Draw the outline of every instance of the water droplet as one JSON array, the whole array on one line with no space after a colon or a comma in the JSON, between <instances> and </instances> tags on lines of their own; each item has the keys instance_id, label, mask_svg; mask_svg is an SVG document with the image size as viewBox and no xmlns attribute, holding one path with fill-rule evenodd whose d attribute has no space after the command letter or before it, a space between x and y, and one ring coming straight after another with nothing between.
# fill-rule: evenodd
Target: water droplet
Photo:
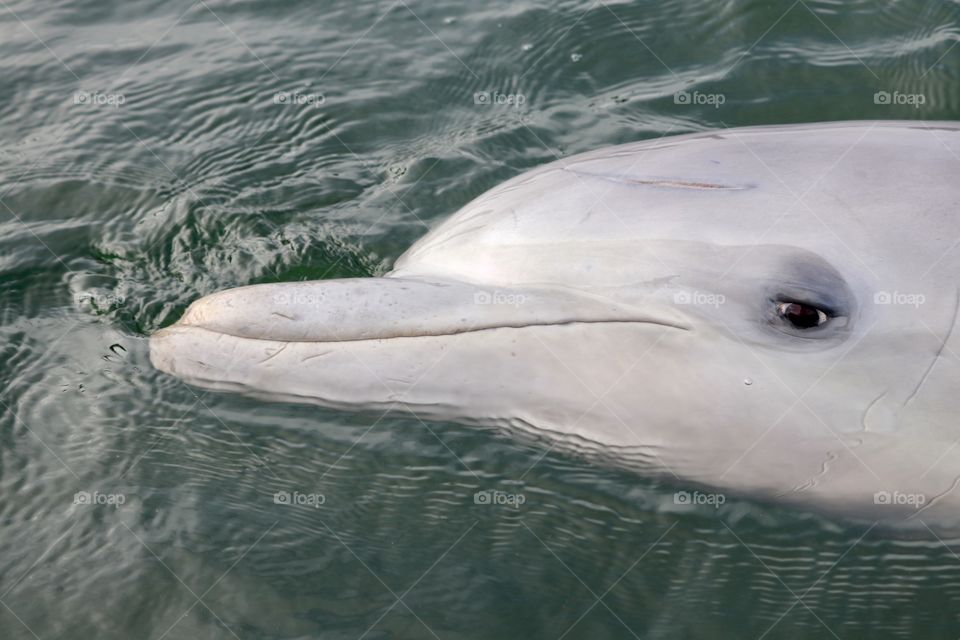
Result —
<instances>
[{"instance_id":1,"label":"water droplet","mask_svg":"<svg viewBox=\"0 0 960 640\"><path fill-rule=\"evenodd\" d=\"M745 378L744 380L744 384L747 386L749 386L753 384L753 382L752 378Z\"/></svg>"},{"instance_id":2,"label":"water droplet","mask_svg":"<svg viewBox=\"0 0 960 640\"><path fill-rule=\"evenodd\" d=\"M578 53L572 53L570 57L571 61L575 62L579 62L583 58L582 54Z\"/></svg>"}]
</instances>

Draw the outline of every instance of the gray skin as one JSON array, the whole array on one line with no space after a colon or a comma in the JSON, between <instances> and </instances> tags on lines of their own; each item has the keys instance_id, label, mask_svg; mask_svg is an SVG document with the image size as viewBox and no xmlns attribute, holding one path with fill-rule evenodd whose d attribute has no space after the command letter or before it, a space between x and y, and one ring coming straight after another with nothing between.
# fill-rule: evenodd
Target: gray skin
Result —
<instances>
[{"instance_id":1,"label":"gray skin","mask_svg":"<svg viewBox=\"0 0 960 640\"><path fill-rule=\"evenodd\" d=\"M150 337L154 366L194 385L281 401L307 402L341 409L409 409L424 418L499 427L644 473L658 474L722 491L907 526L960 530L960 331L956 330L960 292L960 123L854 122L736 129L632 143L566 158L520 175L475 199L413 246L386 277L256 285L219 292L194 302L180 321Z\"/></svg>"}]
</instances>

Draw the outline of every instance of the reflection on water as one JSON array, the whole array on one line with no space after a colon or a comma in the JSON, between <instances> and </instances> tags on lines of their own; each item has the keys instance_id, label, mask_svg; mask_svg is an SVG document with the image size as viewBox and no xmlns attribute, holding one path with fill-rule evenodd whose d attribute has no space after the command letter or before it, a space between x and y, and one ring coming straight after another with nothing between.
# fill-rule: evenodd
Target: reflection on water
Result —
<instances>
[{"instance_id":1,"label":"reflection on water","mask_svg":"<svg viewBox=\"0 0 960 640\"><path fill-rule=\"evenodd\" d=\"M960 540L902 535L727 498L721 504L677 505L674 488L470 427L422 422L414 415L378 417L267 403L191 389L154 371L146 360L146 334L173 321L194 297L247 283L379 274L430 225L491 186L533 165L604 145L725 126L858 118L958 119L959 6L954 3L716 2L536 3L299 2L18 2L0 6L4 81L0 158L2 383L0 433L0 638L602 638L802 638L955 637L960 635Z\"/></svg>"}]
</instances>

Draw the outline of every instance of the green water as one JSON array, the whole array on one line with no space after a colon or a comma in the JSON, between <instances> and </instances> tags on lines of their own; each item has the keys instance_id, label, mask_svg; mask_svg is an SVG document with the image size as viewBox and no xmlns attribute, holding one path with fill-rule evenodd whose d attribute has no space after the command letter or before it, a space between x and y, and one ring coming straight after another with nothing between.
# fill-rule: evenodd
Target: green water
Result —
<instances>
[{"instance_id":1,"label":"green water","mask_svg":"<svg viewBox=\"0 0 960 640\"><path fill-rule=\"evenodd\" d=\"M633 2L351 2L4 0L0 4L0 291L0 639L359 638L958 638L960 629L960 539L896 535L860 524L732 500L720 507L677 507L671 487L464 426L424 423L411 414L379 417L268 403L191 389L149 366L145 335L175 320L193 298L248 283L381 274L428 227L505 178L559 157L615 143L741 125L869 118L960 119L960 3L948 2L678 0ZM521 505L476 504L474 494L485 489L523 496ZM276 491L299 495L309 504L276 504Z\"/></svg>"}]
</instances>

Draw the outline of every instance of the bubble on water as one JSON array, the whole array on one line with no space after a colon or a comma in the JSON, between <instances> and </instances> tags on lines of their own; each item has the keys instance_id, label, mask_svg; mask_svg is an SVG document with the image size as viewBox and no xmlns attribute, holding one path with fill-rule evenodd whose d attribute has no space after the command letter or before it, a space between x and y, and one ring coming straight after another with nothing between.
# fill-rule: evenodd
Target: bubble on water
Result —
<instances>
[{"instance_id":1,"label":"bubble on water","mask_svg":"<svg viewBox=\"0 0 960 640\"><path fill-rule=\"evenodd\" d=\"M522 50L525 51L529 51L533 48L533 44L527 43L526 43L522 45Z\"/></svg>"},{"instance_id":2,"label":"bubble on water","mask_svg":"<svg viewBox=\"0 0 960 640\"><path fill-rule=\"evenodd\" d=\"M571 61L575 62L579 62L583 58L582 54L578 53L572 53L570 56Z\"/></svg>"},{"instance_id":3,"label":"bubble on water","mask_svg":"<svg viewBox=\"0 0 960 640\"><path fill-rule=\"evenodd\" d=\"M448 16L443 19L444 24L448 25L453 24L457 22L457 18Z\"/></svg>"}]
</instances>

